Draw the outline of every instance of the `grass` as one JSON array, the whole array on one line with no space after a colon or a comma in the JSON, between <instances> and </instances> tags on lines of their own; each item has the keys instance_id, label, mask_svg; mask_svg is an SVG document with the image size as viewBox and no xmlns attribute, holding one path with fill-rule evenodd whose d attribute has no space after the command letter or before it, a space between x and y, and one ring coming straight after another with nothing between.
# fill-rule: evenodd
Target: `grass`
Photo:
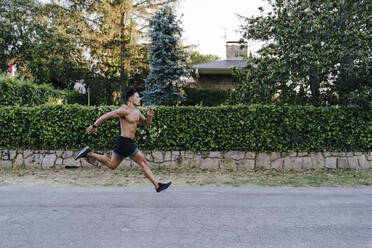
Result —
<instances>
[{"instance_id":1,"label":"grass","mask_svg":"<svg viewBox=\"0 0 372 248\"><path fill-rule=\"evenodd\" d=\"M295 171L260 170L250 171L211 171L196 169L153 169L154 176L161 181L173 181L174 185L202 185L225 186L269 186L280 187L284 186L297 187L372 187L372 170L366 170L362 171L342 169L332 170L327 169L317 170ZM108 187L151 186L150 182L145 178L140 169L120 169L112 170L100 168L54 169L8 169L0 168L0 185L17 184L64 186L89 187L92 186Z\"/></svg>"}]
</instances>

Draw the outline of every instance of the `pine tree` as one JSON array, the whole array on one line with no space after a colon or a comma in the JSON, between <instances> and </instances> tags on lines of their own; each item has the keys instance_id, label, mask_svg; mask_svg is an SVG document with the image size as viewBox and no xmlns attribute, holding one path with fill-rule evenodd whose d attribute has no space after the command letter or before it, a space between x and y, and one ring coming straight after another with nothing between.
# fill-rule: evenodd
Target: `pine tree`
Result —
<instances>
[{"instance_id":1,"label":"pine tree","mask_svg":"<svg viewBox=\"0 0 372 248\"><path fill-rule=\"evenodd\" d=\"M151 70L145 82L146 87L142 99L146 105L174 105L182 99L182 97L178 89L182 83L182 77L187 75L188 71L186 65L186 56L180 46L180 42L182 29L180 26L180 21L178 20L171 7L167 6L157 12L151 21L149 35L151 40L150 55Z\"/></svg>"}]
</instances>

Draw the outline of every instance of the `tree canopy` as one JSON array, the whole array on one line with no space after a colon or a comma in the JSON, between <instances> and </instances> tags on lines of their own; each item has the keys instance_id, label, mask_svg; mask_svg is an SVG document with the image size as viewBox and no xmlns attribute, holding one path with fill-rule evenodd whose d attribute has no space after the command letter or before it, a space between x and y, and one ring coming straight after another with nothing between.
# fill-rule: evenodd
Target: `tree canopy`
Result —
<instances>
[{"instance_id":1,"label":"tree canopy","mask_svg":"<svg viewBox=\"0 0 372 248\"><path fill-rule=\"evenodd\" d=\"M72 83L84 74L87 67L87 63L83 55L84 51L79 38L79 31L77 26L72 24L76 21L74 13L68 13L62 12L58 6L51 4L41 4L37 1L33 0L4 0L0 7L0 38L1 42L0 49L0 60L1 70L5 71L10 63L16 64L19 72L25 77L33 77L38 84L50 83L56 87L61 88L71 87Z\"/></svg>"},{"instance_id":2,"label":"tree canopy","mask_svg":"<svg viewBox=\"0 0 372 248\"><path fill-rule=\"evenodd\" d=\"M0 70L6 71L10 63L15 63L20 74L24 77L33 77L37 83L49 83L60 88L71 88L73 82L84 78L86 84L107 95L111 95L113 90L118 90L121 85L123 92L127 86L136 86L140 87L147 75L149 70L147 29L149 25L149 21L157 9L169 2L176 2L176 0L103 0L97 1L83 0L79 1L69 0L53 0L46 3L42 3L36 0L3 0L0 9Z\"/></svg>"},{"instance_id":3,"label":"tree canopy","mask_svg":"<svg viewBox=\"0 0 372 248\"><path fill-rule=\"evenodd\" d=\"M258 52L258 56L248 59L247 67L240 69L235 69L235 74L240 85L233 96L234 102L247 103L271 103L275 102L318 105L333 104L345 105L356 104L369 105L372 101L371 62L371 2L367 0L352 1L348 0L291 0L287 1L277 0L270 0L271 11L258 17L242 17L245 24L242 25L243 39L265 41L265 45Z\"/></svg>"}]
</instances>

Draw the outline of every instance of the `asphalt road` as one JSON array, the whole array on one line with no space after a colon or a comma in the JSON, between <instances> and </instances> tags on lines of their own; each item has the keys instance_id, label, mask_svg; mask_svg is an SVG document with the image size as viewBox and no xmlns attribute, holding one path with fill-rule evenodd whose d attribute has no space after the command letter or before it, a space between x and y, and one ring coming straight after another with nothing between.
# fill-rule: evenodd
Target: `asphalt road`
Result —
<instances>
[{"instance_id":1,"label":"asphalt road","mask_svg":"<svg viewBox=\"0 0 372 248\"><path fill-rule=\"evenodd\" d=\"M283 247L288 248L315 247L340 248L344 247L361 248L372 247L372 188L310 188L228 187L179 187L173 186L165 192L158 194L151 188L89 188L12 185L0 187L0 248L42 248L64 248L68 247L79 248L119 248L123 247L134 248L194 248Z\"/></svg>"}]
</instances>

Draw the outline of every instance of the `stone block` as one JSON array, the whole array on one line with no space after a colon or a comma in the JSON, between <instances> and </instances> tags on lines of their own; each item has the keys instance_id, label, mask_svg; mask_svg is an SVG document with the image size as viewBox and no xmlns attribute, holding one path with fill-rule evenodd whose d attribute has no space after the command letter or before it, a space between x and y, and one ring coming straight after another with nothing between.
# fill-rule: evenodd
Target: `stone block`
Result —
<instances>
[{"instance_id":1,"label":"stone block","mask_svg":"<svg viewBox=\"0 0 372 248\"><path fill-rule=\"evenodd\" d=\"M354 156L353 152L347 152L346 155L346 157L353 157Z\"/></svg>"},{"instance_id":2,"label":"stone block","mask_svg":"<svg viewBox=\"0 0 372 248\"><path fill-rule=\"evenodd\" d=\"M17 153L16 151L12 150L10 150L9 153L9 159L12 160L16 157Z\"/></svg>"},{"instance_id":3,"label":"stone block","mask_svg":"<svg viewBox=\"0 0 372 248\"><path fill-rule=\"evenodd\" d=\"M312 161L313 160L309 157L305 157L304 159L303 157L303 169L309 170L314 168Z\"/></svg>"},{"instance_id":4,"label":"stone block","mask_svg":"<svg viewBox=\"0 0 372 248\"><path fill-rule=\"evenodd\" d=\"M16 159L15 160L13 164L13 168L22 168L24 164L23 154L22 156L22 154L18 154Z\"/></svg>"},{"instance_id":5,"label":"stone block","mask_svg":"<svg viewBox=\"0 0 372 248\"><path fill-rule=\"evenodd\" d=\"M55 153L57 157L57 158L61 158L63 154L64 151L57 150Z\"/></svg>"},{"instance_id":6,"label":"stone block","mask_svg":"<svg viewBox=\"0 0 372 248\"><path fill-rule=\"evenodd\" d=\"M303 165L303 160L302 158L292 157L287 157L285 158L284 159L284 163L283 167L284 169L293 170L301 170L303 168L302 163Z\"/></svg>"},{"instance_id":7,"label":"stone block","mask_svg":"<svg viewBox=\"0 0 372 248\"><path fill-rule=\"evenodd\" d=\"M145 157L148 162L153 162L153 159L151 151L143 151L143 153Z\"/></svg>"},{"instance_id":8,"label":"stone block","mask_svg":"<svg viewBox=\"0 0 372 248\"><path fill-rule=\"evenodd\" d=\"M70 158L74 155L74 151L64 151L62 155L62 157L63 159Z\"/></svg>"},{"instance_id":9,"label":"stone block","mask_svg":"<svg viewBox=\"0 0 372 248\"><path fill-rule=\"evenodd\" d=\"M289 155L291 157L297 157L297 152L290 152Z\"/></svg>"},{"instance_id":10,"label":"stone block","mask_svg":"<svg viewBox=\"0 0 372 248\"><path fill-rule=\"evenodd\" d=\"M341 169L345 169L350 168L349 165L348 160L345 158L337 158L337 167Z\"/></svg>"},{"instance_id":11,"label":"stone block","mask_svg":"<svg viewBox=\"0 0 372 248\"><path fill-rule=\"evenodd\" d=\"M325 166L326 168L335 169L337 168L337 158L333 157L326 157L325 162Z\"/></svg>"},{"instance_id":12,"label":"stone block","mask_svg":"<svg viewBox=\"0 0 372 248\"><path fill-rule=\"evenodd\" d=\"M39 166L41 167L42 163L43 160L45 155L40 153L36 153L38 154L34 154L33 158L33 162Z\"/></svg>"},{"instance_id":13,"label":"stone block","mask_svg":"<svg viewBox=\"0 0 372 248\"><path fill-rule=\"evenodd\" d=\"M324 152L323 155L325 158L330 157L331 157L331 153L329 152Z\"/></svg>"},{"instance_id":14,"label":"stone block","mask_svg":"<svg viewBox=\"0 0 372 248\"><path fill-rule=\"evenodd\" d=\"M217 158L221 159L222 157L222 156L221 152L217 151L213 151L215 152L210 152L209 154L209 158Z\"/></svg>"},{"instance_id":15,"label":"stone block","mask_svg":"<svg viewBox=\"0 0 372 248\"><path fill-rule=\"evenodd\" d=\"M218 170L219 168L219 159L205 158L207 159L202 159L200 163L200 167L201 169L214 170Z\"/></svg>"},{"instance_id":16,"label":"stone block","mask_svg":"<svg viewBox=\"0 0 372 248\"><path fill-rule=\"evenodd\" d=\"M196 153L195 153L191 161L190 168L200 168L201 160L201 155L200 155Z\"/></svg>"},{"instance_id":17,"label":"stone block","mask_svg":"<svg viewBox=\"0 0 372 248\"><path fill-rule=\"evenodd\" d=\"M180 151L173 151L171 152L172 154L171 160L173 161L176 161L181 155Z\"/></svg>"},{"instance_id":18,"label":"stone block","mask_svg":"<svg viewBox=\"0 0 372 248\"><path fill-rule=\"evenodd\" d=\"M185 152L182 153L184 154L181 153L182 156L186 158L193 159L194 155L194 152L189 151L185 151Z\"/></svg>"},{"instance_id":19,"label":"stone block","mask_svg":"<svg viewBox=\"0 0 372 248\"><path fill-rule=\"evenodd\" d=\"M324 158L322 153L320 152L318 152L313 154L312 153L311 158L314 170L315 169L321 169L325 167L325 158Z\"/></svg>"},{"instance_id":20,"label":"stone block","mask_svg":"<svg viewBox=\"0 0 372 248\"><path fill-rule=\"evenodd\" d=\"M80 161L81 167L86 168L96 167L96 166L90 163L84 158L80 159ZM59 159L63 160L61 159L63 158L57 158L56 165L54 166L59 167L63 167L64 169L64 166L63 166L61 161L61 165L58 161L58 164L57 162Z\"/></svg>"},{"instance_id":21,"label":"stone block","mask_svg":"<svg viewBox=\"0 0 372 248\"><path fill-rule=\"evenodd\" d=\"M1 159L5 160L9 160L9 151L7 150L3 150L2 153Z\"/></svg>"},{"instance_id":22,"label":"stone block","mask_svg":"<svg viewBox=\"0 0 372 248\"><path fill-rule=\"evenodd\" d=\"M201 151L201 158L204 159L209 158L210 151Z\"/></svg>"},{"instance_id":23,"label":"stone block","mask_svg":"<svg viewBox=\"0 0 372 248\"><path fill-rule=\"evenodd\" d=\"M281 158L281 153L277 152L271 152L270 155L270 160L273 161L277 160Z\"/></svg>"},{"instance_id":24,"label":"stone block","mask_svg":"<svg viewBox=\"0 0 372 248\"><path fill-rule=\"evenodd\" d=\"M354 152L355 157L356 156L360 156L364 154L361 152Z\"/></svg>"},{"instance_id":25,"label":"stone block","mask_svg":"<svg viewBox=\"0 0 372 248\"><path fill-rule=\"evenodd\" d=\"M23 153L24 158L27 158L34 154L34 152L30 150L25 150Z\"/></svg>"},{"instance_id":26,"label":"stone block","mask_svg":"<svg viewBox=\"0 0 372 248\"><path fill-rule=\"evenodd\" d=\"M183 158L180 166L183 168L187 169L191 168L191 160L193 159L187 158Z\"/></svg>"},{"instance_id":27,"label":"stone block","mask_svg":"<svg viewBox=\"0 0 372 248\"><path fill-rule=\"evenodd\" d=\"M170 151L166 151L164 157L164 161L171 161L172 159L172 152Z\"/></svg>"},{"instance_id":28,"label":"stone block","mask_svg":"<svg viewBox=\"0 0 372 248\"><path fill-rule=\"evenodd\" d=\"M255 165L256 168L261 168L270 169L270 156L266 153L258 153L256 158Z\"/></svg>"},{"instance_id":29,"label":"stone block","mask_svg":"<svg viewBox=\"0 0 372 248\"><path fill-rule=\"evenodd\" d=\"M163 168L179 168L179 167L175 161L166 161L161 164Z\"/></svg>"},{"instance_id":30,"label":"stone block","mask_svg":"<svg viewBox=\"0 0 372 248\"><path fill-rule=\"evenodd\" d=\"M271 161L271 168L277 170L282 170L283 168L284 163L284 159L281 158L273 161Z\"/></svg>"},{"instance_id":31,"label":"stone block","mask_svg":"<svg viewBox=\"0 0 372 248\"><path fill-rule=\"evenodd\" d=\"M226 159L240 160L244 159L245 155L245 152L239 151L230 151L226 153L225 153L223 157Z\"/></svg>"},{"instance_id":32,"label":"stone block","mask_svg":"<svg viewBox=\"0 0 372 248\"><path fill-rule=\"evenodd\" d=\"M346 155L346 153L344 152L333 152L330 154L334 157L345 157Z\"/></svg>"},{"instance_id":33,"label":"stone block","mask_svg":"<svg viewBox=\"0 0 372 248\"><path fill-rule=\"evenodd\" d=\"M88 157L85 157L87 158L83 158L89 163L92 164L92 165L97 167L98 165L98 167L102 166L102 164L96 160L92 158Z\"/></svg>"},{"instance_id":34,"label":"stone block","mask_svg":"<svg viewBox=\"0 0 372 248\"><path fill-rule=\"evenodd\" d=\"M230 158L225 158L220 160L220 168L224 170L228 170L231 171L236 170L237 166L235 160Z\"/></svg>"},{"instance_id":35,"label":"stone block","mask_svg":"<svg viewBox=\"0 0 372 248\"><path fill-rule=\"evenodd\" d=\"M237 170L243 170L241 171L248 170L253 170L255 167L255 160L245 159L246 160L241 160L236 162Z\"/></svg>"},{"instance_id":36,"label":"stone block","mask_svg":"<svg viewBox=\"0 0 372 248\"><path fill-rule=\"evenodd\" d=\"M71 157L72 158L69 158L63 159L63 163L62 161L63 166L79 166L79 163L78 165L76 160L75 162L75 159Z\"/></svg>"},{"instance_id":37,"label":"stone block","mask_svg":"<svg viewBox=\"0 0 372 248\"><path fill-rule=\"evenodd\" d=\"M183 159L181 156L176 156L172 157L172 163L173 161L176 165L177 164L178 167L182 167L183 161L184 157Z\"/></svg>"},{"instance_id":38,"label":"stone block","mask_svg":"<svg viewBox=\"0 0 372 248\"><path fill-rule=\"evenodd\" d=\"M308 155L308 153L306 152L298 152L298 157L304 157Z\"/></svg>"},{"instance_id":39,"label":"stone block","mask_svg":"<svg viewBox=\"0 0 372 248\"><path fill-rule=\"evenodd\" d=\"M359 169L359 165L357 157L348 157L347 160L348 160L349 168L354 169Z\"/></svg>"},{"instance_id":40,"label":"stone block","mask_svg":"<svg viewBox=\"0 0 372 248\"><path fill-rule=\"evenodd\" d=\"M289 156L289 153L287 152L281 152L281 158L285 158L285 157Z\"/></svg>"},{"instance_id":41,"label":"stone block","mask_svg":"<svg viewBox=\"0 0 372 248\"><path fill-rule=\"evenodd\" d=\"M31 156L30 156L24 160L24 164L25 168L41 168L41 167L43 156L42 154L36 154L36 153Z\"/></svg>"},{"instance_id":42,"label":"stone block","mask_svg":"<svg viewBox=\"0 0 372 248\"><path fill-rule=\"evenodd\" d=\"M63 162L62 158L57 158L55 164L55 166L61 166Z\"/></svg>"},{"instance_id":43,"label":"stone block","mask_svg":"<svg viewBox=\"0 0 372 248\"><path fill-rule=\"evenodd\" d=\"M246 152L246 157L244 158L248 159L252 159L255 160L256 156L256 153L252 152Z\"/></svg>"},{"instance_id":44,"label":"stone block","mask_svg":"<svg viewBox=\"0 0 372 248\"><path fill-rule=\"evenodd\" d=\"M132 167L132 161L129 159L123 159L121 163L120 162L119 167L130 168Z\"/></svg>"},{"instance_id":45,"label":"stone block","mask_svg":"<svg viewBox=\"0 0 372 248\"><path fill-rule=\"evenodd\" d=\"M0 159L0 168L11 168L12 166L12 162L8 160L4 160Z\"/></svg>"},{"instance_id":46,"label":"stone block","mask_svg":"<svg viewBox=\"0 0 372 248\"><path fill-rule=\"evenodd\" d=\"M163 158L163 153L159 151L155 151L157 152L152 152L153 162L159 163L164 161Z\"/></svg>"},{"instance_id":47,"label":"stone block","mask_svg":"<svg viewBox=\"0 0 372 248\"><path fill-rule=\"evenodd\" d=\"M365 156L361 155L363 156L358 156L359 168L363 170L371 168L369 166L369 162L367 161Z\"/></svg>"},{"instance_id":48,"label":"stone block","mask_svg":"<svg viewBox=\"0 0 372 248\"><path fill-rule=\"evenodd\" d=\"M42 168L49 168L54 167L56 159L56 155L54 154L46 154L44 158L42 164Z\"/></svg>"},{"instance_id":49,"label":"stone block","mask_svg":"<svg viewBox=\"0 0 372 248\"><path fill-rule=\"evenodd\" d=\"M366 158L368 161L372 161L372 152L368 152L367 156L366 154Z\"/></svg>"}]
</instances>

